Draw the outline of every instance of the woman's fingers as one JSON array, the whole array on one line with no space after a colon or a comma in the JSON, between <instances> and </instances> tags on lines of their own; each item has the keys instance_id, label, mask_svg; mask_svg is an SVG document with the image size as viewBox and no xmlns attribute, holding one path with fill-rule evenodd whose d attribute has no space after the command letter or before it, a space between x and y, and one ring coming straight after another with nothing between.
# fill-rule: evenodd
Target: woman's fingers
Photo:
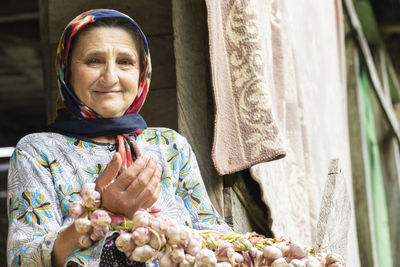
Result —
<instances>
[{"instance_id":1,"label":"woman's fingers","mask_svg":"<svg viewBox=\"0 0 400 267\"><path fill-rule=\"evenodd\" d=\"M145 202L144 200L143 208L149 208L154 205L154 204L158 199L159 195L161 191L161 185L159 182L156 186L156 187L152 194L147 196Z\"/></svg>"},{"instance_id":2,"label":"woman's fingers","mask_svg":"<svg viewBox=\"0 0 400 267\"><path fill-rule=\"evenodd\" d=\"M117 151L103 172L98 178L96 182L96 185L95 190L101 193L104 191L104 190L112 181L118 174L119 171L121 167L122 161L121 156Z\"/></svg>"},{"instance_id":3,"label":"woman's fingers","mask_svg":"<svg viewBox=\"0 0 400 267\"><path fill-rule=\"evenodd\" d=\"M160 179L162 171L162 167L158 165L149 181L144 190L141 191L137 198L137 200L141 201L142 205L140 208L148 208L152 206L157 200L161 191L161 186Z\"/></svg>"},{"instance_id":4,"label":"woman's fingers","mask_svg":"<svg viewBox=\"0 0 400 267\"><path fill-rule=\"evenodd\" d=\"M146 166L140 173L135 180L132 181L130 185L126 188L126 191L130 193L133 198L137 198L142 191L145 190L158 165L154 159L150 159L147 164Z\"/></svg>"},{"instance_id":5,"label":"woman's fingers","mask_svg":"<svg viewBox=\"0 0 400 267\"><path fill-rule=\"evenodd\" d=\"M142 158L138 158L133 165L120 174L114 182L104 189L102 193L102 206L115 213L123 214L128 217L131 217L136 210L140 208L147 208L154 204L158 198L161 190L160 185L160 180L162 169L155 159L151 159L146 163L146 159Z\"/></svg>"},{"instance_id":6,"label":"woman's fingers","mask_svg":"<svg viewBox=\"0 0 400 267\"><path fill-rule=\"evenodd\" d=\"M117 187L121 190L126 190L138 177L144 170L143 168L144 168L146 163L146 159L142 157L139 157L131 166L121 173L121 175L116 180L113 185Z\"/></svg>"}]
</instances>

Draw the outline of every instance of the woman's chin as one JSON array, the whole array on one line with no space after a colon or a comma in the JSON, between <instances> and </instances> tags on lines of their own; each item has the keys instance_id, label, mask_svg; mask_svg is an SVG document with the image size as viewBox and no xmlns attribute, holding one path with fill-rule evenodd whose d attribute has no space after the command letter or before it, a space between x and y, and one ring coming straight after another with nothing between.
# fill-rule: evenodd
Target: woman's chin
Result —
<instances>
[{"instance_id":1,"label":"woman's chin","mask_svg":"<svg viewBox=\"0 0 400 267\"><path fill-rule=\"evenodd\" d=\"M98 111L94 110L103 118L116 118L120 117L124 115L124 112L120 110L107 110L103 109Z\"/></svg>"},{"instance_id":2,"label":"woman's chin","mask_svg":"<svg viewBox=\"0 0 400 267\"><path fill-rule=\"evenodd\" d=\"M95 99L86 104L87 106L93 110L103 118L115 118L123 116L130 105L133 101L133 98L131 101L130 97L127 101L124 101L124 99L116 98L118 99L109 99L106 101L103 99Z\"/></svg>"}]
</instances>

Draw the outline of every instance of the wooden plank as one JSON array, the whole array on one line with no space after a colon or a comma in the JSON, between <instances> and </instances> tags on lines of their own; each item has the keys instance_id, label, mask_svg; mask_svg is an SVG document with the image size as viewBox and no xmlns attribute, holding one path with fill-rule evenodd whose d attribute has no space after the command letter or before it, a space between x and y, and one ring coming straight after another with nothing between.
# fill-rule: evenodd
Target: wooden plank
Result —
<instances>
[{"instance_id":1,"label":"wooden plank","mask_svg":"<svg viewBox=\"0 0 400 267\"><path fill-rule=\"evenodd\" d=\"M38 105L44 105L44 97L42 89L38 88L35 84L24 83L19 85L14 83L14 85L10 84L0 87L0 110L6 110L10 108L12 110L15 108L23 108L29 110L34 107Z\"/></svg>"},{"instance_id":2,"label":"wooden plank","mask_svg":"<svg viewBox=\"0 0 400 267\"><path fill-rule=\"evenodd\" d=\"M33 103L37 101L44 102L43 99L43 94L38 94L35 92L31 92L28 94L23 93L21 94L6 93L0 92L0 101L6 104L7 102L12 104L16 104L18 105L20 101L27 103L30 103L31 100Z\"/></svg>"},{"instance_id":3,"label":"wooden plank","mask_svg":"<svg viewBox=\"0 0 400 267\"><path fill-rule=\"evenodd\" d=\"M152 79L150 85L150 90L163 88L167 88L176 87L175 60L173 44L173 38L172 34L168 35L148 36L149 47L152 61Z\"/></svg>"},{"instance_id":4,"label":"wooden plank","mask_svg":"<svg viewBox=\"0 0 400 267\"><path fill-rule=\"evenodd\" d=\"M240 233L244 234L248 232L252 232L253 230L249 215L245 207L244 207L239 195L234 191L232 189L233 193L231 194L232 200L232 214L233 222L232 220L233 227L232 227L234 232Z\"/></svg>"},{"instance_id":5,"label":"wooden plank","mask_svg":"<svg viewBox=\"0 0 400 267\"><path fill-rule=\"evenodd\" d=\"M12 75L9 75L1 76L0 83L0 88L9 84L17 86L23 84L25 84L29 82L29 79L23 75L21 74L16 74ZM18 88L15 89L18 90Z\"/></svg>"},{"instance_id":6,"label":"wooden plank","mask_svg":"<svg viewBox=\"0 0 400 267\"><path fill-rule=\"evenodd\" d=\"M43 81L42 64L40 56L40 50L32 47L24 45L15 45L4 49L5 53L8 57L10 61L13 65L15 69L19 70L22 74L30 80L30 82L35 84L39 89L43 89Z\"/></svg>"},{"instance_id":7,"label":"wooden plank","mask_svg":"<svg viewBox=\"0 0 400 267\"><path fill-rule=\"evenodd\" d=\"M24 13L12 14L4 15L0 16L0 23L11 23L28 20L36 20L40 17L39 16L38 12L26 12Z\"/></svg>"},{"instance_id":8,"label":"wooden plank","mask_svg":"<svg viewBox=\"0 0 400 267\"><path fill-rule=\"evenodd\" d=\"M25 0L21 0L17 2L14 0L1 0L1 4L0 15L4 15L20 13L25 13L37 11L37 1Z\"/></svg>"},{"instance_id":9,"label":"wooden plank","mask_svg":"<svg viewBox=\"0 0 400 267\"><path fill-rule=\"evenodd\" d=\"M385 116L389 122L392 129L395 134L396 139L400 142L400 132L399 125L392 107L385 97L381 83L369 48L368 43L365 37L359 20L356 12L354 8L352 0L345 0L345 4L350 20L352 26L357 34L358 41L369 71L370 78L372 82L374 90L378 98L380 104L384 112Z\"/></svg>"},{"instance_id":10,"label":"wooden plank","mask_svg":"<svg viewBox=\"0 0 400 267\"><path fill-rule=\"evenodd\" d=\"M208 46L206 9L204 1L200 0L172 0L172 14L174 33L174 43L176 66L178 110L178 129L188 140L192 147L197 158L206 188L212 202L219 213L223 216L223 182L222 177L218 176L211 159L211 154L213 115L213 102L211 97L210 78L208 71Z\"/></svg>"},{"instance_id":11,"label":"wooden plank","mask_svg":"<svg viewBox=\"0 0 400 267\"><path fill-rule=\"evenodd\" d=\"M0 96L0 111L5 113L6 114L10 114L14 109L18 109L22 110L26 112L32 112L37 109L43 108L44 110L44 98L41 96L26 97L26 94L25 96L11 97L7 96L7 97ZM23 127L23 122L20 118L18 123L21 123L21 127ZM0 123L3 124L3 121Z\"/></svg>"},{"instance_id":12,"label":"wooden plank","mask_svg":"<svg viewBox=\"0 0 400 267\"><path fill-rule=\"evenodd\" d=\"M371 211L370 207L371 200L367 188L367 181L370 177L368 163L368 156L366 151L364 125L361 119L362 113L360 110L360 100L358 84L359 69L358 64L359 58L354 44L350 43L346 46L347 70L347 92L348 110L349 126L349 135L352 170L353 183L354 205L356 221L360 260L361 266L378 266L376 253L374 236L372 232L373 226L373 221L371 217Z\"/></svg>"},{"instance_id":13,"label":"wooden plank","mask_svg":"<svg viewBox=\"0 0 400 267\"><path fill-rule=\"evenodd\" d=\"M391 57L387 57L387 65L390 77L392 81L396 91L398 97L400 97L400 83L398 79L398 75L397 75L393 66L393 64L390 58ZM398 99L394 102L398 102L399 101Z\"/></svg>"},{"instance_id":14,"label":"wooden plank","mask_svg":"<svg viewBox=\"0 0 400 267\"><path fill-rule=\"evenodd\" d=\"M43 66L43 85L44 89L46 112L46 120L48 124L54 121L56 116L55 109L55 103L57 96L57 92L54 87L56 83L56 79L54 69L54 60L56 51L54 46L53 48L50 43L49 20L49 0L39 0L39 10L40 24L41 46L43 53L42 52Z\"/></svg>"},{"instance_id":15,"label":"wooden plank","mask_svg":"<svg viewBox=\"0 0 400 267\"><path fill-rule=\"evenodd\" d=\"M35 49L40 49L40 43L38 39L32 39L32 37L29 38L21 36L17 36L16 33L11 34L6 32L2 32L0 36L0 47L6 47L15 45L19 45L28 46ZM35 27L31 27L32 29L30 30L35 30ZM20 30L21 33L25 30ZM25 31L29 31L26 28Z\"/></svg>"},{"instance_id":16,"label":"wooden plank","mask_svg":"<svg viewBox=\"0 0 400 267\"><path fill-rule=\"evenodd\" d=\"M385 34L399 34L400 32L400 25L396 24L397 25L382 25L380 26L380 30Z\"/></svg>"},{"instance_id":17,"label":"wooden plank","mask_svg":"<svg viewBox=\"0 0 400 267\"><path fill-rule=\"evenodd\" d=\"M0 70L8 70L13 67L12 63L10 62L8 56L4 54L3 47L5 46L1 45L0 45ZM0 39L0 44L1 44L1 40Z\"/></svg>"},{"instance_id":18,"label":"wooden plank","mask_svg":"<svg viewBox=\"0 0 400 267\"><path fill-rule=\"evenodd\" d=\"M382 171L384 179L385 184L386 200L388 209L389 219L389 226L391 238L391 242L392 256L393 262L400 262L400 254L398 253L400 250L400 230L400 211L399 207L400 199L400 189L399 185L400 173L400 166L399 147L396 139L390 138L381 144L381 153Z\"/></svg>"},{"instance_id":19,"label":"wooden plank","mask_svg":"<svg viewBox=\"0 0 400 267\"><path fill-rule=\"evenodd\" d=\"M34 101L25 100L21 101L15 101L16 104L11 106L10 101L4 102L0 102L0 106L1 105L5 107L0 108L0 112L4 113L9 114L11 109L18 109L23 110L26 112L32 112L32 114L39 114L36 112L31 110L32 107L34 111L35 110L41 108L39 107L44 107L44 101ZM7 124L1 116L0 117L2 121L0 125L0 128L5 128L9 130L10 130L8 123ZM23 131L24 126L19 118L15 118L17 123L18 121L20 124L19 129L20 127ZM41 113L40 116L46 116L45 115L45 114L43 111L43 115ZM25 131L29 130L26 127Z\"/></svg>"},{"instance_id":20,"label":"wooden plank","mask_svg":"<svg viewBox=\"0 0 400 267\"><path fill-rule=\"evenodd\" d=\"M232 208L233 204L232 195L234 193L231 187L226 187L224 188L223 189L223 197L224 202L223 204L224 210L223 212L225 221L233 230L233 217Z\"/></svg>"},{"instance_id":21,"label":"wooden plank","mask_svg":"<svg viewBox=\"0 0 400 267\"><path fill-rule=\"evenodd\" d=\"M354 1L353 2L355 9L359 15L358 18L362 27L364 35L365 33L366 40L370 43L378 44L381 40L380 35L378 24L375 18L374 11L370 1L356 1L358 0Z\"/></svg>"},{"instance_id":22,"label":"wooden plank","mask_svg":"<svg viewBox=\"0 0 400 267\"><path fill-rule=\"evenodd\" d=\"M15 146L16 142L20 139L25 135L33 132L42 130L46 126L44 117L45 115L44 105L35 105L27 111L26 106L18 109L14 109L13 112L0 112L0 118L2 130L0 134L0 139L1 146ZM21 117L24 117L24 124L21 123ZM14 140L11 142L8 140Z\"/></svg>"},{"instance_id":23,"label":"wooden plank","mask_svg":"<svg viewBox=\"0 0 400 267\"><path fill-rule=\"evenodd\" d=\"M379 62L380 73L381 73L382 86L384 94L384 95L389 102L391 101L389 84L388 77L388 72L387 68L386 57L385 52L382 47L380 47L378 52Z\"/></svg>"},{"instance_id":24,"label":"wooden plank","mask_svg":"<svg viewBox=\"0 0 400 267\"><path fill-rule=\"evenodd\" d=\"M248 170L247 170L236 173L236 179L233 185L234 194L232 196L233 206L232 204L233 228L236 233L236 231L243 233L255 231L266 236L271 237L273 236L271 229L272 221L269 209L262 199L262 195L260 186L251 176Z\"/></svg>"},{"instance_id":25,"label":"wooden plank","mask_svg":"<svg viewBox=\"0 0 400 267\"><path fill-rule=\"evenodd\" d=\"M28 97L20 95L15 96L13 95L3 96L5 95L0 94L0 102L3 107L0 108L0 109L4 110L8 107L17 106L25 106L25 109L28 109L29 104L34 105L39 103L43 104L44 103L42 95L32 95Z\"/></svg>"},{"instance_id":26,"label":"wooden plank","mask_svg":"<svg viewBox=\"0 0 400 267\"><path fill-rule=\"evenodd\" d=\"M396 104L394 106L397 118L399 118L400 120L400 103ZM400 144L397 149L394 150L395 157L400 161ZM398 178L399 192L400 190L400 176L399 174ZM400 168L400 164L396 167Z\"/></svg>"},{"instance_id":27,"label":"wooden plank","mask_svg":"<svg viewBox=\"0 0 400 267\"><path fill-rule=\"evenodd\" d=\"M2 76L16 75L20 75L21 73L16 70L12 69L10 69L10 66L1 66L1 63L0 65L0 79L2 79L1 75ZM0 56L0 63L2 59Z\"/></svg>"},{"instance_id":28,"label":"wooden plank","mask_svg":"<svg viewBox=\"0 0 400 267\"><path fill-rule=\"evenodd\" d=\"M44 98L43 92L42 88L37 87L37 85L32 83L29 83L29 81L20 81L22 82L18 82L12 83L12 82L0 85L0 95L6 96L9 95L17 96L22 97L28 97L32 95L39 95Z\"/></svg>"},{"instance_id":29,"label":"wooden plank","mask_svg":"<svg viewBox=\"0 0 400 267\"><path fill-rule=\"evenodd\" d=\"M51 1L46 1L47 5L42 7L48 9L49 17L49 41L52 43L58 42L60 36L67 23L80 13L91 9L102 8L111 8L125 13L132 17L140 26L147 35L160 34L172 34L171 13L171 1L161 0L154 0L150 1L144 0L127 1L123 0L115 0L111 1L107 0L88 0L84 1L78 0L72 0L68 1L60 0L55 0Z\"/></svg>"},{"instance_id":30,"label":"wooden plank","mask_svg":"<svg viewBox=\"0 0 400 267\"><path fill-rule=\"evenodd\" d=\"M165 127L177 130L178 121L177 123L177 105L176 88L167 88L169 89L155 90L149 90L148 96L144 105L140 113L144 118L149 127Z\"/></svg>"},{"instance_id":31,"label":"wooden plank","mask_svg":"<svg viewBox=\"0 0 400 267\"><path fill-rule=\"evenodd\" d=\"M390 132L388 137L380 143L380 151L382 168L382 172L384 180L386 196L389 218L389 226L391 238L391 245L393 262L400 262L400 254L397 252L400 251L400 238L392 238L395 237L400 237L400 211L399 207L400 199L400 161L399 144L394 137L392 132ZM382 76L383 88L388 101L391 101L388 72L388 65L386 61L387 57L383 49L380 49L380 65Z\"/></svg>"}]
</instances>

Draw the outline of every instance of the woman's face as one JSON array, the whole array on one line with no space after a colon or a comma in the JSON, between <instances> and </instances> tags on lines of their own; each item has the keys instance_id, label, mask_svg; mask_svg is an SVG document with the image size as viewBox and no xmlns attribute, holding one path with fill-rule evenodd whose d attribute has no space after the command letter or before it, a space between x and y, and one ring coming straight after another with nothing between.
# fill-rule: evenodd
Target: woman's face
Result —
<instances>
[{"instance_id":1,"label":"woman's face","mask_svg":"<svg viewBox=\"0 0 400 267\"><path fill-rule=\"evenodd\" d=\"M76 44L71 56L71 68L70 85L79 99L86 105L104 118L113 118L122 116L129 107L135 98L137 93L140 70L139 54L132 38L130 34L123 29L111 27L97 27L81 34Z\"/></svg>"}]
</instances>

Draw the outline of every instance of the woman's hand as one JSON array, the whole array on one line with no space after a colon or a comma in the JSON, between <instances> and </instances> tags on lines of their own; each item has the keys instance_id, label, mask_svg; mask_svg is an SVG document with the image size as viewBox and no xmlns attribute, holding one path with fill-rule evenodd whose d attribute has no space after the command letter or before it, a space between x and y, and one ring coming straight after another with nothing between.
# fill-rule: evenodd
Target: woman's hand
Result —
<instances>
[{"instance_id":1,"label":"woman's hand","mask_svg":"<svg viewBox=\"0 0 400 267\"><path fill-rule=\"evenodd\" d=\"M150 159L146 165L146 160L142 157L138 158L130 167L125 170L113 181L121 167L121 156L117 151L113 158L99 177L96 183L96 190L100 192L101 196L101 203L104 208L112 212L126 216L127 218L131 218L136 210L140 208L150 208L157 200L161 189L160 180L162 169L160 165L154 159Z\"/></svg>"}]
</instances>

